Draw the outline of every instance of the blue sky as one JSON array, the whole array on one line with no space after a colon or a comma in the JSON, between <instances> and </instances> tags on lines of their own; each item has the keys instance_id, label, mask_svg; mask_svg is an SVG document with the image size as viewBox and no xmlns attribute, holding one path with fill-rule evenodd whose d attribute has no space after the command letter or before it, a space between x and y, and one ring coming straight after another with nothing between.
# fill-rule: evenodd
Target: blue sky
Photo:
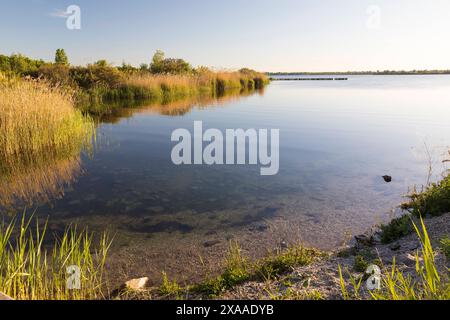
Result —
<instances>
[{"instance_id":1,"label":"blue sky","mask_svg":"<svg viewBox=\"0 0 450 320\"><path fill-rule=\"evenodd\" d=\"M18 52L34 57L52 61L56 48L65 48L73 64L84 64L104 58L118 65L124 61L136 65L149 61L156 49L163 49L168 56L185 58L194 65L204 65L219 68L235 68L246 66L265 71L326 71L402 69L450 69L450 1L446 0L231 0L224 1L201 0L0 0L0 53L7 54ZM66 28L66 18L57 16L73 3L81 8L81 30L70 30Z\"/></svg>"}]
</instances>

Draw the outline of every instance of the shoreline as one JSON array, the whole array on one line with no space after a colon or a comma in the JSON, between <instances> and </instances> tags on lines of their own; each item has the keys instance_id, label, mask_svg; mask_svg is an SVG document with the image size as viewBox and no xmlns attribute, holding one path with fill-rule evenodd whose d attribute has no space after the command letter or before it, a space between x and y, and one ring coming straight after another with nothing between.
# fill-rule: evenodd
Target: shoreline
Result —
<instances>
[{"instance_id":1,"label":"shoreline","mask_svg":"<svg viewBox=\"0 0 450 320\"><path fill-rule=\"evenodd\" d=\"M226 300L331 300L343 300L340 284L339 267L343 269L346 286L351 286L351 278L363 278L366 264L373 263L378 264L385 273L393 267L393 259L396 259L396 266L407 276L416 277L416 263L415 256L421 245L416 234L411 234L398 239L395 243L383 244L379 239L370 244L360 240L356 240L335 250L327 251L306 248L300 245L296 246L281 245L277 250L252 262L247 261L245 256L232 258L237 261L241 261L245 269L256 268L241 278L235 279L236 283L226 284L220 284L218 289L214 289L220 277L229 277L226 270L220 275L207 277L198 282L184 283L169 277L163 272L161 285L143 287L136 290L126 290L121 293L116 290L117 295L109 298L116 299L146 299L165 300L170 299L193 300L213 299ZM432 242L436 250L436 261L440 271L444 276L446 268L450 267L450 261L439 247L439 240L450 234L450 212L437 217L431 217L424 220ZM269 263L278 267L283 271L273 273L269 276L259 275L260 269ZM298 250L307 250L309 256L307 261L292 259L293 253ZM370 293L365 287L361 287L358 297L352 299L371 299ZM354 238L372 235L380 230L377 226L364 235L359 235ZM230 253L234 250L231 242Z\"/></svg>"},{"instance_id":2,"label":"shoreline","mask_svg":"<svg viewBox=\"0 0 450 320\"><path fill-rule=\"evenodd\" d=\"M131 294L127 292L118 298L131 299L230 299L234 300L275 299L314 299L370 299L374 297L362 284L366 280L365 273L371 265L378 266L386 278L394 268L401 278L394 280L399 281L405 277L420 280L422 275L416 267L426 258L427 245L434 248L435 254L431 254L432 263L441 277L443 286L441 295L450 295L450 289L448 270L450 266L450 214L445 203L448 183L450 176L446 176L440 183L430 185L422 193L410 195L411 202L400 206L406 214L394 219L387 224L375 225L364 233L356 236L335 250L323 251L306 247L300 242L294 243L280 242L277 248L257 259L250 260L237 242L230 241L227 257L222 264L222 273L210 275L198 282L189 282L182 284L163 272L162 285L139 289ZM425 217L421 232L414 233L412 226L421 226L421 208L427 208L429 215ZM419 289L411 287L412 292Z\"/></svg>"}]
</instances>

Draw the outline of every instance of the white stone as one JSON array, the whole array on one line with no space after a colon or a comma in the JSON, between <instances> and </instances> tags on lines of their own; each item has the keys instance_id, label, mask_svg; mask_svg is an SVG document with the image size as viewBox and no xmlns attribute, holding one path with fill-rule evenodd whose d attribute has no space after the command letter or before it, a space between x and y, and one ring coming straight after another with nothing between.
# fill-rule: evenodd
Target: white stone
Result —
<instances>
[{"instance_id":1,"label":"white stone","mask_svg":"<svg viewBox=\"0 0 450 320\"><path fill-rule=\"evenodd\" d=\"M149 279L148 277L141 277L143 278L132 279L126 282L125 284L127 289L137 291L143 290L145 287Z\"/></svg>"},{"instance_id":2,"label":"white stone","mask_svg":"<svg viewBox=\"0 0 450 320\"><path fill-rule=\"evenodd\" d=\"M1 292L0 293L0 300L14 300L14 299Z\"/></svg>"}]
</instances>

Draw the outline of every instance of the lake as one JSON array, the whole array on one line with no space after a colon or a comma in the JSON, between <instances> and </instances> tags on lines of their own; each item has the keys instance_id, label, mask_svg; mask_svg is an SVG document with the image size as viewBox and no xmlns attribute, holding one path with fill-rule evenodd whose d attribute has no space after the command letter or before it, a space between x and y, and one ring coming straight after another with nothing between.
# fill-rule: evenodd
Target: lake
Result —
<instances>
[{"instance_id":1,"label":"lake","mask_svg":"<svg viewBox=\"0 0 450 320\"><path fill-rule=\"evenodd\" d=\"M83 154L71 164L66 163L54 169L59 190L56 196L34 207L38 216L49 217L49 232L59 233L71 222L97 231L110 230L115 236L111 267L115 273L127 276L151 275L156 279L163 270L179 277L194 277L206 272L199 265L212 269L225 254L229 239L237 239L247 253L255 257L283 242L301 242L324 249L332 249L341 244L349 235L362 232L374 224L386 221L399 213L396 209L410 188L438 179L445 169L443 161L450 145L450 76L348 76L348 81L273 81L263 92L213 101L184 101L166 106L152 106L124 109L105 119L97 127L97 147L91 155ZM172 131L178 128L193 130L193 122L201 119L205 129L280 129L280 169L276 176L261 176L257 165L177 166L171 162L171 150L175 144L170 139ZM37 176L29 174L24 181L33 184ZM393 177L392 183L386 183L381 176L388 174ZM53 174L47 172L43 175L48 179Z\"/></svg>"}]
</instances>

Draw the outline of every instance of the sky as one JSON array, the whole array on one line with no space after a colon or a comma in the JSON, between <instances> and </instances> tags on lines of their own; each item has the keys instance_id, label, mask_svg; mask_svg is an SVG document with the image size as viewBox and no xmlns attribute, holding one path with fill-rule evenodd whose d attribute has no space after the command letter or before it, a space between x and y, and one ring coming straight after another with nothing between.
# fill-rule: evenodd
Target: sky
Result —
<instances>
[{"instance_id":1,"label":"sky","mask_svg":"<svg viewBox=\"0 0 450 320\"><path fill-rule=\"evenodd\" d=\"M220 69L236 69L244 66L264 71L336 71L450 69L450 0L229 0L223 1L207 0L0 0L0 54L22 53L30 57L53 61L56 48L64 48L72 64L87 64L104 58L116 65L126 62L135 65L149 63L154 52L158 49L165 51L167 56L185 59L195 66L203 65ZM71 17L65 11L71 4L80 7L80 29L68 29L66 23Z\"/></svg>"}]
</instances>

